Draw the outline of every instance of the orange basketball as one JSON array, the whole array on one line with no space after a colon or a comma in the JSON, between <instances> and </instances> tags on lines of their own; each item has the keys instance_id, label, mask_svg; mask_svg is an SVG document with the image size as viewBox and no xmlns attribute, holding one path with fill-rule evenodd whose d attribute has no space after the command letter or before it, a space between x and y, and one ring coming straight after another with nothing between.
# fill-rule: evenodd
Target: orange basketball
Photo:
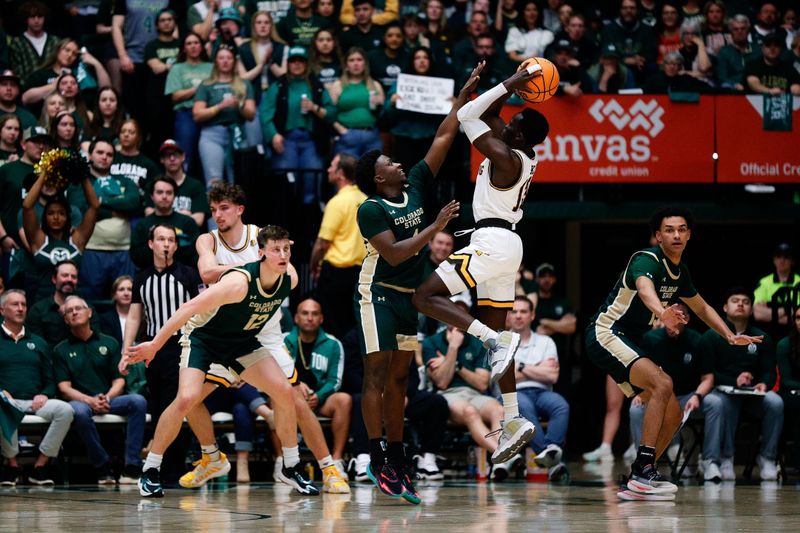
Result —
<instances>
[{"instance_id":1,"label":"orange basketball","mask_svg":"<svg viewBox=\"0 0 800 533\"><path fill-rule=\"evenodd\" d=\"M542 76L536 76L528 82L526 90L516 90L517 95L525 101L534 104L543 102L556 94L560 79L559 74L554 64L545 58L537 57L532 57L522 62L518 68L518 71L528 67L533 64L539 64L542 69Z\"/></svg>"}]
</instances>

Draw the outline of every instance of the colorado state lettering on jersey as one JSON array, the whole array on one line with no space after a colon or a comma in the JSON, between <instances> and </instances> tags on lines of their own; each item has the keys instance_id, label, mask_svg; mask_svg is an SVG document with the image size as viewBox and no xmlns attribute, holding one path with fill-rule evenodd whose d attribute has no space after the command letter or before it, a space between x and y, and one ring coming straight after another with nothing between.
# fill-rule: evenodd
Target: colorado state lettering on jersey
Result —
<instances>
[{"instance_id":1,"label":"colorado state lettering on jersey","mask_svg":"<svg viewBox=\"0 0 800 533\"><path fill-rule=\"evenodd\" d=\"M402 216L394 219L394 224L398 226L403 225L404 229L408 229L421 224L423 220L422 219L424 212L424 208L421 207L416 210L412 212Z\"/></svg>"}]
</instances>

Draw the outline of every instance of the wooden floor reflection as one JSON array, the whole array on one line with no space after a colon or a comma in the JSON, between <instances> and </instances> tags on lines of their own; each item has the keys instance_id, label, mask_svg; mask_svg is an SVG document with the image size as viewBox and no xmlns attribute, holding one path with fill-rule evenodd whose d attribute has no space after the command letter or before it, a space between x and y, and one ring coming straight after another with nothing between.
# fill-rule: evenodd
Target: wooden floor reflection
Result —
<instances>
[{"instance_id":1,"label":"wooden floor reflection","mask_svg":"<svg viewBox=\"0 0 800 533\"><path fill-rule=\"evenodd\" d=\"M249 486L219 485L198 491L170 490L163 500L141 500L134 486L105 490L95 487L58 487L46 490L22 487L0 491L0 531L95 531L105 533L129 531L207 531L212 532L270 530L306 532L415 531L452 531L486 533L513 531L605 531L620 532L689 531L693 532L762 531L800 531L800 491L796 485L762 484L687 485L681 488L675 502L618 502L612 485L604 486L603 479L609 480L609 472L573 465L573 482L564 486L519 482L499 484L449 481L419 485L423 503L419 507L383 497L370 485L354 485L352 494L301 497L283 485L255 484Z\"/></svg>"}]
</instances>

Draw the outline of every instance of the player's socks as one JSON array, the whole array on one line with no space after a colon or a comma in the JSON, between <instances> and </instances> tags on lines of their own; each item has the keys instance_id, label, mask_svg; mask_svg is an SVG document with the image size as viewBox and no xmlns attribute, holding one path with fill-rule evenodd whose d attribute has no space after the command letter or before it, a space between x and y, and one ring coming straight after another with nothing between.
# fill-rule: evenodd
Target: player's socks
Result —
<instances>
[{"instance_id":1,"label":"player's socks","mask_svg":"<svg viewBox=\"0 0 800 533\"><path fill-rule=\"evenodd\" d=\"M163 455L160 455L153 452L149 452L143 465L142 470L143 472L153 468L160 470L163 458Z\"/></svg>"},{"instance_id":2,"label":"player's socks","mask_svg":"<svg viewBox=\"0 0 800 533\"><path fill-rule=\"evenodd\" d=\"M201 449L202 453L208 455L211 462L220 462L220 451L218 446L216 442L209 445L201 445Z\"/></svg>"},{"instance_id":3,"label":"player's socks","mask_svg":"<svg viewBox=\"0 0 800 533\"><path fill-rule=\"evenodd\" d=\"M283 463L285 468L291 468L299 464L300 458L298 445L290 448L284 447L282 448L283 452Z\"/></svg>"},{"instance_id":4,"label":"player's socks","mask_svg":"<svg viewBox=\"0 0 800 533\"><path fill-rule=\"evenodd\" d=\"M318 463L320 467L320 469L324 469L330 466L336 465L331 455L329 455L319 460Z\"/></svg>"},{"instance_id":5,"label":"player's socks","mask_svg":"<svg viewBox=\"0 0 800 533\"><path fill-rule=\"evenodd\" d=\"M498 333L493 330L478 320L476 319L468 326L467 333L479 339L485 345L491 347L498 337Z\"/></svg>"},{"instance_id":6,"label":"player's socks","mask_svg":"<svg viewBox=\"0 0 800 533\"><path fill-rule=\"evenodd\" d=\"M386 458L388 463L393 465L400 466L405 464L405 459L403 441L397 442L388 442L387 447Z\"/></svg>"},{"instance_id":7,"label":"player's socks","mask_svg":"<svg viewBox=\"0 0 800 533\"><path fill-rule=\"evenodd\" d=\"M632 466L633 473L641 473L646 466L655 464L655 448L650 446L640 445L638 451L637 456Z\"/></svg>"},{"instance_id":8,"label":"player's socks","mask_svg":"<svg viewBox=\"0 0 800 533\"><path fill-rule=\"evenodd\" d=\"M504 420L508 421L520 415L519 414L517 396L516 391L511 393L502 393L502 400L504 412Z\"/></svg>"},{"instance_id":9,"label":"player's socks","mask_svg":"<svg viewBox=\"0 0 800 533\"><path fill-rule=\"evenodd\" d=\"M379 472L381 468L386 461L386 442L381 438L369 439L369 447L370 461L374 472Z\"/></svg>"}]
</instances>

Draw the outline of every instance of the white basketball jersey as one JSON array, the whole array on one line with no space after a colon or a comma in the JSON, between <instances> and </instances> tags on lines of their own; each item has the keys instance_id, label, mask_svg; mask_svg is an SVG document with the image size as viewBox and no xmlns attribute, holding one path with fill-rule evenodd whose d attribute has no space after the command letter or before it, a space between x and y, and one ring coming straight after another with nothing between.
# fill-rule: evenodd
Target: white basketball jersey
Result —
<instances>
[{"instance_id":1,"label":"white basketball jersey","mask_svg":"<svg viewBox=\"0 0 800 533\"><path fill-rule=\"evenodd\" d=\"M492 163L487 157L481 164L477 176L472 207L475 222L490 218L498 218L515 224L519 222L523 215L522 206L527 195L538 161L530 158L522 151L516 149L512 151L518 155L522 163L519 177L514 185L504 189L494 186L491 182Z\"/></svg>"},{"instance_id":2,"label":"white basketball jersey","mask_svg":"<svg viewBox=\"0 0 800 533\"><path fill-rule=\"evenodd\" d=\"M214 248L216 260L219 265L239 264L257 261L259 257L258 251L257 236L259 229L256 225L249 224L244 226L240 240L236 243L227 243L220 237L218 229L211 230L210 233L214 241Z\"/></svg>"}]
</instances>

